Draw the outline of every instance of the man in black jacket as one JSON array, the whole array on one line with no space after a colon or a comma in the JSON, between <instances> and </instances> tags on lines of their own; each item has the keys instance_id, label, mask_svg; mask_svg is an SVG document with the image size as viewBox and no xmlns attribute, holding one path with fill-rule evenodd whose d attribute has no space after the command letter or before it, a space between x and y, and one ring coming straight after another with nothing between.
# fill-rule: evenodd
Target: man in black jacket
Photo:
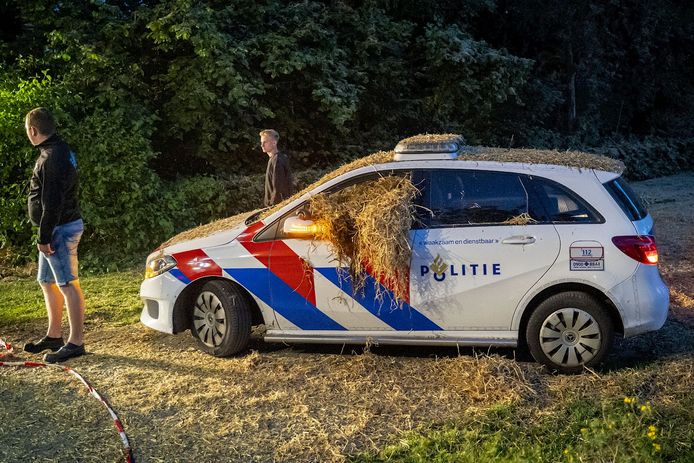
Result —
<instances>
[{"instance_id":1,"label":"man in black jacket","mask_svg":"<svg viewBox=\"0 0 694 463\"><path fill-rule=\"evenodd\" d=\"M293 188L292 183L292 177L287 156L279 151L277 146L279 138L278 132L272 129L267 129L260 132L260 142L263 152L267 154L269 158L266 171L264 204L267 207L274 205L291 196Z\"/></svg>"},{"instance_id":2,"label":"man in black jacket","mask_svg":"<svg viewBox=\"0 0 694 463\"><path fill-rule=\"evenodd\" d=\"M42 289L48 315L48 328L46 336L36 342L28 342L23 349L31 354L48 350L54 351L43 356L45 361L51 363L59 362L84 354L83 332L85 303L78 277L77 249L83 230L83 223L78 202L78 176L76 155L56 133L56 125L52 115L46 108L36 108L28 113L25 120L25 129L30 142L40 150L32 175L28 200L29 216L33 225L39 227L37 245L39 251L38 280ZM70 328L68 342L64 344L61 332L63 305L67 306Z\"/></svg>"}]
</instances>

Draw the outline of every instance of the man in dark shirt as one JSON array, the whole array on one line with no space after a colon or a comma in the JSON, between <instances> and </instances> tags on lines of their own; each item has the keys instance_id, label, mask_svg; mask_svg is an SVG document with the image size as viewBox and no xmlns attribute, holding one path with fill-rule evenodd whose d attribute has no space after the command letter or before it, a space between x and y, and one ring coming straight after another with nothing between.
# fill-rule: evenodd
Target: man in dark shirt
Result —
<instances>
[{"instance_id":1,"label":"man in dark shirt","mask_svg":"<svg viewBox=\"0 0 694 463\"><path fill-rule=\"evenodd\" d=\"M46 108L36 108L28 113L25 120L25 129L30 142L40 150L32 175L28 200L29 216L33 225L38 227L37 247L39 251L38 280L42 289L48 315L48 328L46 336L36 342L28 342L23 349L31 354L48 350L54 351L43 356L45 361L51 363L59 362L84 354L83 331L85 303L78 277L77 249L83 230L83 223L78 202L78 176L76 155L57 134L55 122L51 113ZM68 342L64 345L61 329L63 305L67 306L70 328Z\"/></svg>"},{"instance_id":2,"label":"man in dark shirt","mask_svg":"<svg viewBox=\"0 0 694 463\"><path fill-rule=\"evenodd\" d=\"M267 154L269 158L266 171L264 204L267 207L274 205L291 196L293 188L292 181L292 177L287 156L279 151L277 146L279 138L278 132L272 129L267 129L260 132L260 142L263 152Z\"/></svg>"}]
</instances>

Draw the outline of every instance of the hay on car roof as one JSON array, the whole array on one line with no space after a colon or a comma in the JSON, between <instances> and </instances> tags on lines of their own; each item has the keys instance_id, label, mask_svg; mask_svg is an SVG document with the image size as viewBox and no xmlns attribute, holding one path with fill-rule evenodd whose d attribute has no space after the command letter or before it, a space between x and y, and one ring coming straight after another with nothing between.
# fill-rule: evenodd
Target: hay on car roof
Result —
<instances>
[{"instance_id":1,"label":"hay on car roof","mask_svg":"<svg viewBox=\"0 0 694 463\"><path fill-rule=\"evenodd\" d=\"M472 146L464 146L457 159L464 161L487 161L517 163L558 165L577 168L594 169L620 173L624 171L624 165L621 161L605 156L576 151L541 150L535 149L509 149ZM297 198L323 184L347 172L366 166L387 163L393 161L394 151L380 151L355 160L332 171L300 192L292 196L279 204L265 210L257 217L260 219L266 218ZM162 247L169 246L187 240L205 237L230 228L240 224L244 218L248 217L253 212L247 212L223 219L180 233L163 244ZM463 142L463 137L456 134L420 134L401 140L401 143L416 143Z\"/></svg>"},{"instance_id":2,"label":"hay on car roof","mask_svg":"<svg viewBox=\"0 0 694 463\"><path fill-rule=\"evenodd\" d=\"M464 139L461 135L457 134L452 134L421 134L409 137L402 140L397 144L407 144L412 143L416 144L421 143L451 143L456 142L461 144L464 143Z\"/></svg>"},{"instance_id":3,"label":"hay on car roof","mask_svg":"<svg viewBox=\"0 0 694 463\"><path fill-rule=\"evenodd\" d=\"M217 220L213 222L199 226L195 228L187 230L176 235L165 242L159 247L161 248L167 247L182 242L199 238L210 236L216 233L231 229L241 224L250 215L254 212L245 212L233 216Z\"/></svg>"},{"instance_id":4,"label":"hay on car roof","mask_svg":"<svg viewBox=\"0 0 694 463\"><path fill-rule=\"evenodd\" d=\"M537 149L507 149L476 146L478 147L465 147L456 159L466 161L487 161L516 163L556 165L569 167L602 170L610 172L623 173L625 166L621 161L606 156L576 151L541 150Z\"/></svg>"}]
</instances>

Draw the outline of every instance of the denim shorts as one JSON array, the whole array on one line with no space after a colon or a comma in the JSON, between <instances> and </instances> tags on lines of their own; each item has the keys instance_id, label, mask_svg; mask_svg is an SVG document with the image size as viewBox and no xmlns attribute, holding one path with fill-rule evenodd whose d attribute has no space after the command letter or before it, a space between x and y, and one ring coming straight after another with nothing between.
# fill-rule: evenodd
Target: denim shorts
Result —
<instances>
[{"instance_id":1,"label":"denim shorts","mask_svg":"<svg viewBox=\"0 0 694 463\"><path fill-rule=\"evenodd\" d=\"M51 243L54 253L48 256L39 251L38 270L37 280L41 283L55 283L60 286L65 286L70 282L78 279L78 265L77 248L84 229L82 218L74 221L57 226L53 232Z\"/></svg>"}]
</instances>

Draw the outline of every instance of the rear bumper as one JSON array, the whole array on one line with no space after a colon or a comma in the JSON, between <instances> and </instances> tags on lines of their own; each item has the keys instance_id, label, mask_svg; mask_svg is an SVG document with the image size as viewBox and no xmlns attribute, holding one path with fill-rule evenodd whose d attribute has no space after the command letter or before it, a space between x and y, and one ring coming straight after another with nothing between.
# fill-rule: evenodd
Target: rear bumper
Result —
<instances>
[{"instance_id":1,"label":"rear bumper","mask_svg":"<svg viewBox=\"0 0 694 463\"><path fill-rule=\"evenodd\" d=\"M660 329L666 321L669 305L669 290L661 278L656 266L640 264L635 273L628 279L611 289L608 294L613 301L619 301L620 311L623 315L624 337L634 336L643 333Z\"/></svg>"}]
</instances>

